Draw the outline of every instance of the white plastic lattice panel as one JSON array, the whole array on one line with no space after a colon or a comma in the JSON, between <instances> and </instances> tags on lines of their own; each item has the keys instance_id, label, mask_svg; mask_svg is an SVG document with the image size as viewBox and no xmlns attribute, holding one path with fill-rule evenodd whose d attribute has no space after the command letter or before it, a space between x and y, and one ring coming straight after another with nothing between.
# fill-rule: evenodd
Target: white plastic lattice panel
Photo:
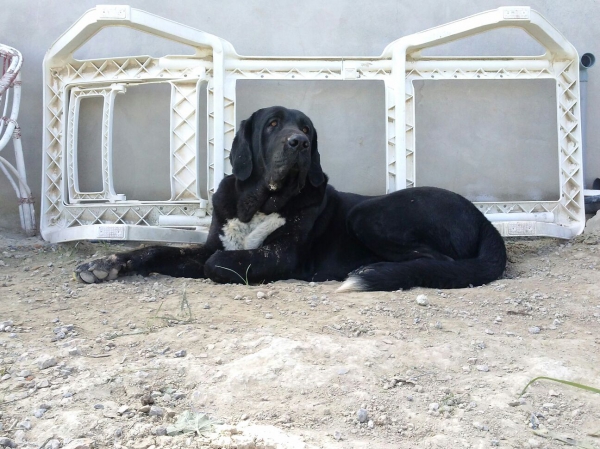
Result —
<instances>
[{"instance_id":1,"label":"white plastic lattice panel","mask_svg":"<svg viewBox=\"0 0 600 449\"><path fill-rule=\"evenodd\" d=\"M209 34L124 5L109 5L90 10L71 27L49 50L44 61L44 169L41 232L48 241L62 241L78 239L116 239L182 242L200 242L206 237L206 232L196 232L210 222L210 197L221 179L231 172L229 153L235 132L236 114L236 81L242 79L267 80L381 80L385 85L387 192L416 186L415 108L413 80L481 80L550 79L556 82L559 163L560 197L557 201L524 201L475 203L504 235L542 235L569 238L581 232L584 226L578 72L578 56L573 46L539 14L528 7L502 7L399 39L389 44L380 57L337 57L307 58L239 56L229 42ZM126 91L127 87L147 83L169 83L171 87L170 201L131 201L114 191L112 168L112 114L115 96ZM80 60L73 59L73 53L101 28L116 25L127 26L194 47L195 55L156 58L144 56ZM421 56L424 49L501 27L521 27L547 50L542 56L456 57ZM104 97L102 145L102 192L83 192L78 188L76 133L79 101L87 94ZM207 198L202 198L197 169L199 157L198 130L198 89L206 82L207 102Z\"/></svg>"}]
</instances>

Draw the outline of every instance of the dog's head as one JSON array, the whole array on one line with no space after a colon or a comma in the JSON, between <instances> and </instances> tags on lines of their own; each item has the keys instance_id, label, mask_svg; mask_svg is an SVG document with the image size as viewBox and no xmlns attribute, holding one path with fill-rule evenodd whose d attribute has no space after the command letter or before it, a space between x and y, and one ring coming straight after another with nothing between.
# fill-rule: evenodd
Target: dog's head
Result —
<instances>
[{"instance_id":1,"label":"dog's head","mask_svg":"<svg viewBox=\"0 0 600 449\"><path fill-rule=\"evenodd\" d=\"M230 158L234 176L241 181L249 180L261 184L275 195L290 190L301 191L307 180L315 187L326 181L321 167L317 144L317 133L310 119L302 112L276 106L258 110L248 119L242 122L233 142Z\"/></svg>"}]
</instances>

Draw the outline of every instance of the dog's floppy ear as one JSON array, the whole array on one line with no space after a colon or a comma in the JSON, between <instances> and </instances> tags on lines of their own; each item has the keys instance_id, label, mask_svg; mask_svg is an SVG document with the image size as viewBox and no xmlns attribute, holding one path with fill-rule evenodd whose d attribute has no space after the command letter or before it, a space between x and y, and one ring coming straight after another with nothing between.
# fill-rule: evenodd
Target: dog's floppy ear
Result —
<instances>
[{"instance_id":1,"label":"dog's floppy ear","mask_svg":"<svg viewBox=\"0 0 600 449\"><path fill-rule=\"evenodd\" d=\"M248 119L243 121L242 121L239 129L233 141L230 156L230 160L232 165L233 173L239 180L243 181L249 178L252 172L253 167L252 158L252 138L253 116Z\"/></svg>"},{"instance_id":2,"label":"dog's floppy ear","mask_svg":"<svg viewBox=\"0 0 600 449\"><path fill-rule=\"evenodd\" d=\"M324 174L321 167L320 160L320 155L318 151L317 136L316 129L313 128L313 135L311 143L311 163L310 168L308 173L308 177L311 184L315 187L321 185L325 180Z\"/></svg>"}]
</instances>

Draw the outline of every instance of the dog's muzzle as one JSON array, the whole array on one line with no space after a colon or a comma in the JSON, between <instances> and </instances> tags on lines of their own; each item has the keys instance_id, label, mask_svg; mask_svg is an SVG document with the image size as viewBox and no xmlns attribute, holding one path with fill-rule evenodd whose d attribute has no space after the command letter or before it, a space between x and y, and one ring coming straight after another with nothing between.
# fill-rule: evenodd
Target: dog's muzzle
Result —
<instances>
[{"instance_id":1,"label":"dog's muzzle","mask_svg":"<svg viewBox=\"0 0 600 449\"><path fill-rule=\"evenodd\" d=\"M293 150L297 150L298 151L309 148L310 144L309 140L307 136L303 134L293 134L287 139L286 146Z\"/></svg>"}]
</instances>

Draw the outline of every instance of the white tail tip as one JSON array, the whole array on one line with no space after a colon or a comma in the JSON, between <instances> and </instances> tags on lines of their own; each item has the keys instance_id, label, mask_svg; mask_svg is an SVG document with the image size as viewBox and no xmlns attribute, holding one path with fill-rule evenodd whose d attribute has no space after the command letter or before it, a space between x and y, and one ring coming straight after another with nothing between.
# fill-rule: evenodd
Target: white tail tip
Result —
<instances>
[{"instance_id":1,"label":"white tail tip","mask_svg":"<svg viewBox=\"0 0 600 449\"><path fill-rule=\"evenodd\" d=\"M336 291L336 293L356 291L364 291L365 287L363 283L361 278L356 276L349 276Z\"/></svg>"}]
</instances>

